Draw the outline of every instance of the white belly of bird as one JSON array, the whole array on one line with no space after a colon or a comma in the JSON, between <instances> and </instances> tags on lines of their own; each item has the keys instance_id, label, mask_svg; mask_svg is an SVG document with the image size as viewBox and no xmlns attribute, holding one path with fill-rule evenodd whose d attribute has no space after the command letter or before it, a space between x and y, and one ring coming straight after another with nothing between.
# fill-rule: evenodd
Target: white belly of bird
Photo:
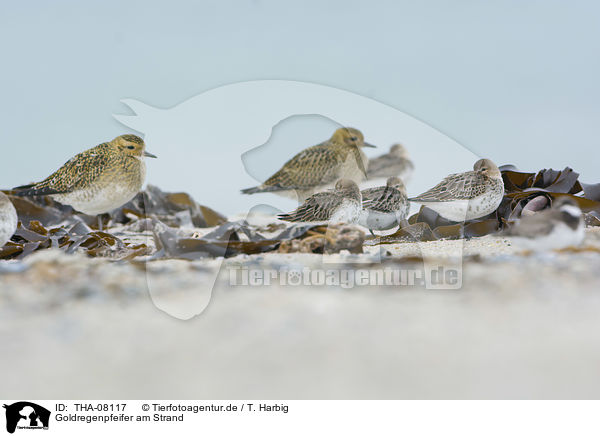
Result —
<instances>
[{"instance_id":1,"label":"white belly of bird","mask_svg":"<svg viewBox=\"0 0 600 436\"><path fill-rule=\"evenodd\" d=\"M4 207L2 211L0 211L0 247L4 246L6 243L14 233L17 227L18 219L17 214L13 206L9 202L9 205Z\"/></svg>"},{"instance_id":2,"label":"white belly of bird","mask_svg":"<svg viewBox=\"0 0 600 436\"><path fill-rule=\"evenodd\" d=\"M377 211L369 210L362 210L359 219L358 223L362 226L372 230L388 230L398 225L398 218L396 212L386 213Z\"/></svg>"},{"instance_id":3,"label":"white belly of bird","mask_svg":"<svg viewBox=\"0 0 600 436\"><path fill-rule=\"evenodd\" d=\"M458 222L480 218L490 214L496 210L502 200L503 194L501 193L496 194L486 193L469 200L456 200L444 202L423 202L422 204L438 213L439 215L448 220Z\"/></svg>"},{"instance_id":4,"label":"white belly of bird","mask_svg":"<svg viewBox=\"0 0 600 436\"><path fill-rule=\"evenodd\" d=\"M86 190L76 191L68 194L54 195L53 197L61 203L69 205L78 211L90 215L96 215L109 212L118 208L134 198L141 188L124 185L114 184L96 191Z\"/></svg>"},{"instance_id":5,"label":"white belly of bird","mask_svg":"<svg viewBox=\"0 0 600 436\"><path fill-rule=\"evenodd\" d=\"M362 209L361 204L358 202L347 199L344 199L342 203L334 212L329 220L330 223L345 223L352 224L357 223Z\"/></svg>"},{"instance_id":6,"label":"white belly of bird","mask_svg":"<svg viewBox=\"0 0 600 436\"><path fill-rule=\"evenodd\" d=\"M525 237L514 237L512 236L508 238L514 245L522 249L539 252L554 250L558 250L569 247L578 247L582 242L585 235L585 226L581 225L574 230L562 222L556 225L551 233L541 236L529 238Z\"/></svg>"}]
</instances>

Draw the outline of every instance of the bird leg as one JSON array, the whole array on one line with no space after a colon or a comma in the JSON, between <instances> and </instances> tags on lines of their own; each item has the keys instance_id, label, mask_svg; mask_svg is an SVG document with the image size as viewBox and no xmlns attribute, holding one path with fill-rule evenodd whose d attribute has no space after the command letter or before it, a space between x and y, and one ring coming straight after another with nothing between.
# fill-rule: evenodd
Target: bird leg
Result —
<instances>
[{"instance_id":1,"label":"bird leg","mask_svg":"<svg viewBox=\"0 0 600 436\"><path fill-rule=\"evenodd\" d=\"M110 215L107 213L103 213L105 214L101 214L97 215L98 231L102 232L104 228L103 222L105 217L108 217L108 223L110 223Z\"/></svg>"}]
</instances>

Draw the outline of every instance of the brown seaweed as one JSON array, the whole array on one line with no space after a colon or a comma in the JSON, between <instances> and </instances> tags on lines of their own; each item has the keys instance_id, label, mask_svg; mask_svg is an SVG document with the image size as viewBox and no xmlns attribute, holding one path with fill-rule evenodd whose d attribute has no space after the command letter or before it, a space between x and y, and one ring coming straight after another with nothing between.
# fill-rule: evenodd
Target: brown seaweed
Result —
<instances>
[{"instance_id":1,"label":"brown seaweed","mask_svg":"<svg viewBox=\"0 0 600 436\"><path fill-rule=\"evenodd\" d=\"M500 167L505 187L505 195L497 210L488 216L474 220L469 220L463 223L456 223L446 220L430 209L423 206L419 211L408 219L408 225L391 235L367 239L366 243L370 245L414 241L422 242L441 239L453 239L477 237L495 233L519 218L525 208L529 209L533 212L538 211L541 203L549 208L555 198L567 196L573 199L584 212L586 224L596 226L600 225L600 184L583 184L578 181L579 175L568 167L561 171L550 169L544 169L535 173L518 172L512 164ZM544 196L546 201L538 202L538 196ZM526 208L530 202L537 202L530 207Z\"/></svg>"},{"instance_id":2,"label":"brown seaweed","mask_svg":"<svg viewBox=\"0 0 600 436\"><path fill-rule=\"evenodd\" d=\"M347 250L353 253L361 253L363 245L388 244L402 242L468 238L493 234L520 217L524 213L533 213L551 205L553 200L561 196L569 196L583 209L587 225L600 226L600 184L579 183L579 174L568 167L561 171L546 169L534 173L520 172L513 166L501 166L506 194L497 210L486 217L461 223L447 221L430 209L423 207L408 219L409 225L388 236L366 238L362 230L351 226L321 226L303 224L286 227L271 225L264 229L254 228L244 221L228 222L224 216L205 206L200 205L187 193L166 193L153 186L149 186L132 200L117 210L100 218L82 214L49 198L25 198L12 196L10 191L6 191L18 211L20 222L17 230L9 242L0 249L0 259L21 259L38 250L50 248L61 249L68 253L83 251L90 256L121 260L127 260L150 255L149 259L173 258L198 259L262 253L274 251L284 252L331 253ZM130 243L114 235L110 230L117 225L131 233L152 235L157 249L154 253L146 244ZM204 236L196 237L182 231L180 227L215 228Z\"/></svg>"},{"instance_id":3,"label":"brown seaweed","mask_svg":"<svg viewBox=\"0 0 600 436\"><path fill-rule=\"evenodd\" d=\"M151 259L168 258L177 258L193 260L211 257L229 257L241 254L258 254L278 250L284 252L300 251L309 252L338 252L343 249L347 249L352 252L362 251L362 243L364 239L364 233L357 229L351 228L361 233L350 235L351 230L346 227L340 228L333 226L326 227L307 224L291 226L272 237L266 237L248 225L246 221L227 222L201 238L180 236L177 229L155 220L154 225L154 235L156 244L159 250ZM322 236L322 243L315 242L311 250L293 250L292 241L305 244L317 235Z\"/></svg>"},{"instance_id":4,"label":"brown seaweed","mask_svg":"<svg viewBox=\"0 0 600 436\"><path fill-rule=\"evenodd\" d=\"M184 225L188 225L200 228L213 227L227 222L226 217L208 207L198 204L188 193L166 193L152 185L148 185L146 189L138 194L135 198L110 214L111 221L115 223L126 224L132 221L145 218L154 217L167 224L176 227Z\"/></svg>"},{"instance_id":5,"label":"brown seaweed","mask_svg":"<svg viewBox=\"0 0 600 436\"><path fill-rule=\"evenodd\" d=\"M11 191L6 191L17 211L20 223L10 242L0 249L0 259L23 258L37 250L51 248L59 248L69 253L79 250L85 251L88 255L96 257L108 257L112 259L130 259L134 257L149 254L149 248L144 244L130 244L110 233L110 228L116 225L129 225L129 229L137 226L140 233L149 229L140 225L150 219L162 218L166 221L171 221L173 225L191 224L197 227L212 227L226 222L226 218L208 207L197 204L187 193L165 193L153 186L148 186L147 190L141 192L131 201L109 215L94 217L76 212L71 207L60 204L49 197L24 198L11 195ZM99 218L104 230L98 230Z\"/></svg>"}]
</instances>

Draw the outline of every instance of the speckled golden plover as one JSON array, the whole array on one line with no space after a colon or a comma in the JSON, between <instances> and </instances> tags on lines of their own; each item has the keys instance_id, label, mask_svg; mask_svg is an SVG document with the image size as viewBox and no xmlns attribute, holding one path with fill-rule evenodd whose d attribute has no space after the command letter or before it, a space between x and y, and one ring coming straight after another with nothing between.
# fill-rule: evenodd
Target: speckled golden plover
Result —
<instances>
[{"instance_id":1,"label":"speckled golden plover","mask_svg":"<svg viewBox=\"0 0 600 436\"><path fill-rule=\"evenodd\" d=\"M278 216L281 220L295 222L334 223L357 223L362 208L361 203L361 194L357 184L353 181L348 179L340 179L335 185L334 189L314 194L295 210L288 214L282 214Z\"/></svg>"},{"instance_id":2,"label":"speckled golden plover","mask_svg":"<svg viewBox=\"0 0 600 436\"><path fill-rule=\"evenodd\" d=\"M337 129L329 140L304 150L285 163L283 167L259 186L242 190L243 194L252 194L266 192L270 192L304 201L311 195L315 193L331 187L338 180L342 178L351 180L357 183L365 179L368 161L362 149L364 147L375 147L364 141L363 134L357 129L345 127Z\"/></svg>"},{"instance_id":3,"label":"speckled golden plover","mask_svg":"<svg viewBox=\"0 0 600 436\"><path fill-rule=\"evenodd\" d=\"M445 219L456 222L480 218L490 214L496 210L501 203L504 193L504 186L501 173L497 166L490 159L480 159L474 164L473 171L449 175L434 187L422 194L409 200L423 205L433 210Z\"/></svg>"},{"instance_id":4,"label":"speckled golden plover","mask_svg":"<svg viewBox=\"0 0 600 436\"><path fill-rule=\"evenodd\" d=\"M397 177L401 178L405 185L409 182L414 170L414 165L409 156L405 147L398 143L391 146L390 152L369 160L367 175L369 180L384 180L390 177Z\"/></svg>"},{"instance_id":5,"label":"speckled golden plover","mask_svg":"<svg viewBox=\"0 0 600 436\"><path fill-rule=\"evenodd\" d=\"M367 228L374 234L372 230L388 230L406 223L406 218L410 209L410 205L407 198L405 185L399 177L389 177L385 186L366 189L361 191L363 208L358 223Z\"/></svg>"},{"instance_id":6,"label":"speckled golden plover","mask_svg":"<svg viewBox=\"0 0 600 436\"><path fill-rule=\"evenodd\" d=\"M144 182L146 171L144 157L156 158L152 154L145 151L145 142L136 135L126 134L118 137L109 142L103 143L81 153L72 158L54 173L41 182L15 188L17 196L50 196L58 202L68 205L85 214L94 215L110 212L131 200L140 190Z\"/></svg>"},{"instance_id":7,"label":"speckled golden plover","mask_svg":"<svg viewBox=\"0 0 600 436\"><path fill-rule=\"evenodd\" d=\"M516 224L509 228L503 233L514 245L526 250L535 251L544 251L579 246L585 237L585 226L581 210L573 200L567 197L560 197L553 202L552 207L521 218Z\"/></svg>"},{"instance_id":8,"label":"speckled golden plover","mask_svg":"<svg viewBox=\"0 0 600 436\"><path fill-rule=\"evenodd\" d=\"M18 221L17 213L13 205L8 197L4 193L0 192L0 248L4 246L14 233L17 227Z\"/></svg>"}]
</instances>

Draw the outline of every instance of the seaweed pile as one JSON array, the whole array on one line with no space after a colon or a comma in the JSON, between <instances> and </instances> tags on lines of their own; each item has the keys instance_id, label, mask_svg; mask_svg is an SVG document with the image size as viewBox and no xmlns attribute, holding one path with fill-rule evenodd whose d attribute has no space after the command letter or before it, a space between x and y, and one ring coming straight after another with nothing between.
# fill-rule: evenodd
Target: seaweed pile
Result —
<instances>
[{"instance_id":1,"label":"seaweed pile","mask_svg":"<svg viewBox=\"0 0 600 436\"><path fill-rule=\"evenodd\" d=\"M115 227L120 226L141 234L152 231L154 222L163 222L167 225L177 226L212 227L226 222L226 218L208 207L197 204L187 193L165 193L153 186L148 186L146 190L140 193L132 200L114 212L96 217L82 214L47 197L30 199L11 195L11 191L4 191L10 198L18 213L20 222L17 230L10 241L0 251L0 259L21 259L37 250L49 248L60 248L69 254L80 249L92 257L104 257L117 260L126 260L149 254L153 251L147 244L123 240L112 231Z\"/></svg>"},{"instance_id":2,"label":"seaweed pile","mask_svg":"<svg viewBox=\"0 0 600 436\"><path fill-rule=\"evenodd\" d=\"M381 243L385 244L412 241L430 241L444 239L455 239L477 237L495 233L516 220L523 214L532 213L551 205L552 201L561 196L567 196L573 199L583 211L587 225L600 226L600 184L584 184L578 181L579 174L567 167L561 171L550 169L544 169L534 173L519 172L511 164L500 167L505 189L505 195L498 209L488 216L462 223L456 223L446 220L430 209L423 207L408 219L409 225L391 235L367 240L366 244L373 245Z\"/></svg>"},{"instance_id":3,"label":"seaweed pile","mask_svg":"<svg viewBox=\"0 0 600 436\"><path fill-rule=\"evenodd\" d=\"M20 223L10 242L0 249L0 259L22 259L37 250L52 248L58 248L68 253L80 250L93 257L101 257L116 260L130 260L143 256L148 260L175 258L192 260L220 256L228 257L240 254L256 254L280 249L284 251L335 252L345 249L355 252L362 251L363 233L348 226L339 229L342 238L332 238L333 226L325 227L308 224L289 227L282 225L260 231L252 227L245 221L230 222L218 212L197 203L187 193L166 193L150 184L145 191L141 192L131 201L112 213L94 217L82 214L47 197L30 199L10 195L11 191L6 191L18 212ZM189 229L215 228L204 236L198 237ZM299 245L295 241L307 237L312 242ZM126 238L133 233L146 238ZM264 236L280 229L284 229L272 236ZM153 244L144 243L139 240L152 240Z\"/></svg>"},{"instance_id":4,"label":"seaweed pile","mask_svg":"<svg viewBox=\"0 0 600 436\"><path fill-rule=\"evenodd\" d=\"M512 165L501 168L506 193L498 209L486 217L457 224L446 220L430 209L422 207L419 212L409 218L409 225L388 236L365 238L363 231L351 226L323 226L301 224L289 227L275 224L263 229L251 226L245 221L230 222L222 215L208 207L200 205L186 193L166 193L150 185L131 201L112 213L97 217L87 216L47 198L30 199L9 195L19 215L20 224L12 240L0 249L0 259L21 259L37 250L58 248L68 253L82 251L93 257L101 257L117 260L130 260L142 257L147 260L177 258L190 260L242 254L254 254L275 251L281 252L332 253L347 250L353 253L361 253L363 244L372 245L416 241L427 241L476 237L497 232L524 214L532 213L550 205L555 198L565 195L573 198L583 210L588 225L600 226L600 184L584 184L578 181L579 175L568 167L561 171L545 169L535 173L518 172ZM213 228L201 237L193 229ZM132 238L132 234L143 237Z\"/></svg>"}]
</instances>

